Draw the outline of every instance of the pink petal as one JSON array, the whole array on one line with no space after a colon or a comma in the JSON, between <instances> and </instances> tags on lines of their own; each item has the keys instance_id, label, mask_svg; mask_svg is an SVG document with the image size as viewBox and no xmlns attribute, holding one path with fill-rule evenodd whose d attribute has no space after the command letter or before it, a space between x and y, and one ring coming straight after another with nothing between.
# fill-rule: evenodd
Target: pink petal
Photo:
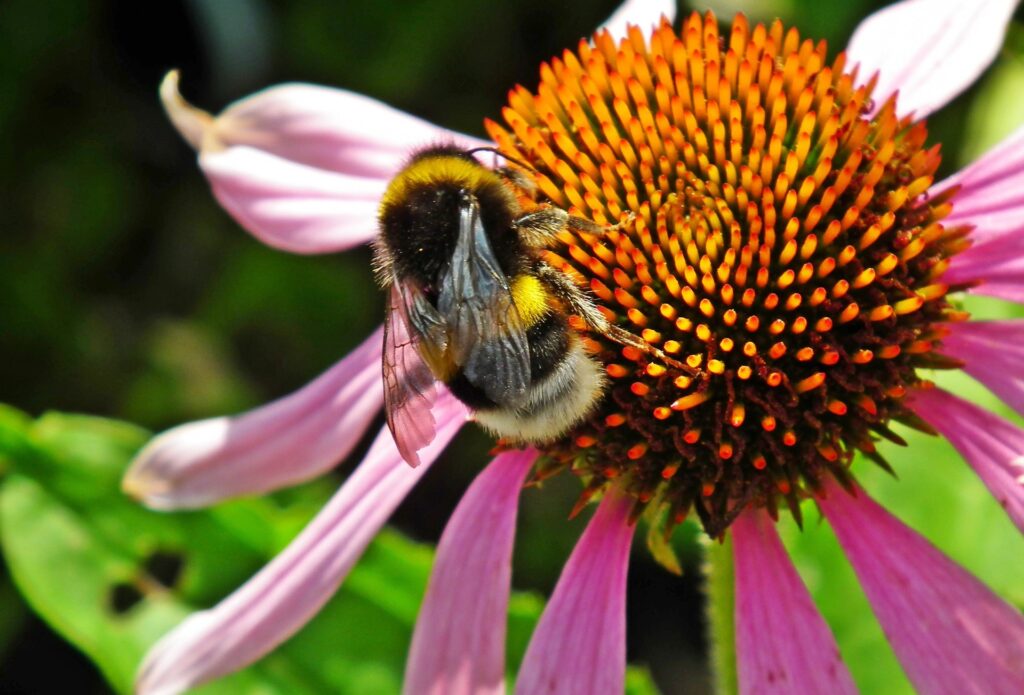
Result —
<instances>
[{"instance_id":1,"label":"pink petal","mask_svg":"<svg viewBox=\"0 0 1024 695\"><path fill-rule=\"evenodd\" d=\"M448 394L439 400L436 413L439 424L438 436L424 452L422 466L411 470L397 452L389 432L383 429L358 468L305 530L277 557L239 589L211 609L194 613L153 647L144 660L136 682L136 695L173 695L245 667L275 648L309 621L330 598L389 515L421 477L465 421L465 409Z\"/></svg>"},{"instance_id":2,"label":"pink petal","mask_svg":"<svg viewBox=\"0 0 1024 695\"><path fill-rule=\"evenodd\" d=\"M859 76L865 81L878 71L879 79L874 95L875 103L880 105L894 92L899 92L898 105L901 114L914 113L917 118L923 118L946 104L972 84L994 59L1002 45L1006 29L1018 0L904 0L876 12L863 21L854 32L847 50L851 66L860 63Z\"/></svg>"},{"instance_id":3,"label":"pink petal","mask_svg":"<svg viewBox=\"0 0 1024 695\"><path fill-rule=\"evenodd\" d=\"M854 568L885 634L915 688L925 695L941 693L973 693L989 695L1017 695L1024 691L1024 616L867 496L860 488L853 497L833 481L827 486L828 497L818 501Z\"/></svg>"},{"instance_id":4,"label":"pink petal","mask_svg":"<svg viewBox=\"0 0 1024 695\"><path fill-rule=\"evenodd\" d=\"M790 695L856 694L857 690L840 654L833 635L819 613L781 543L772 520L763 509L750 509L742 514L732 526L735 559L737 655L740 694L777 693Z\"/></svg>"},{"instance_id":5,"label":"pink petal","mask_svg":"<svg viewBox=\"0 0 1024 695\"><path fill-rule=\"evenodd\" d=\"M627 25L636 25L646 34L651 28L659 26L662 17L666 17L669 22L674 22L677 10L677 3L673 0L626 0L617 9L600 27L609 31L616 40L627 37Z\"/></svg>"},{"instance_id":6,"label":"pink petal","mask_svg":"<svg viewBox=\"0 0 1024 695\"><path fill-rule=\"evenodd\" d=\"M942 341L941 352L964 362L964 371L982 383L1018 412L1024 415L1024 320L1005 320L1001 321L973 321L947 324L948 334Z\"/></svg>"},{"instance_id":7,"label":"pink petal","mask_svg":"<svg viewBox=\"0 0 1024 695\"><path fill-rule=\"evenodd\" d=\"M511 578L511 559L519 494L526 476L538 456L535 450L503 453L480 474L469 488L449 521L438 545L436 559L414 634L405 676L404 692L410 695L480 695L504 693L505 634Z\"/></svg>"},{"instance_id":8,"label":"pink petal","mask_svg":"<svg viewBox=\"0 0 1024 695\"><path fill-rule=\"evenodd\" d=\"M170 118L183 137L200 152L200 163L218 198L241 225L270 246L297 253L323 253L343 250L372 239L376 233L376 207L382 190L415 148L441 141L454 142L468 147L487 146L488 142L449 131L353 92L303 84L289 84L267 89L232 105L216 119L186 102L178 92L178 72L170 72L161 87L161 97Z\"/></svg>"},{"instance_id":9,"label":"pink petal","mask_svg":"<svg viewBox=\"0 0 1024 695\"><path fill-rule=\"evenodd\" d=\"M386 179L360 177L319 169L290 161L248 146L236 146L229 149L200 154L199 162L218 201L243 227L268 246L293 253L314 254L340 251L369 242L377 235L377 207L387 184Z\"/></svg>"},{"instance_id":10,"label":"pink petal","mask_svg":"<svg viewBox=\"0 0 1024 695\"><path fill-rule=\"evenodd\" d=\"M551 598L533 634L521 667L515 690L517 694L586 695L623 692L625 675L625 595L629 553L634 527L628 522L633 499L614 489L606 494L564 568Z\"/></svg>"},{"instance_id":11,"label":"pink petal","mask_svg":"<svg viewBox=\"0 0 1024 695\"><path fill-rule=\"evenodd\" d=\"M124 490L153 508L172 509L203 507L228 497L261 493L310 479L333 467L353 449L382 406L383 395L380 372L382 339L381 330L376 331L349 355L304 388L288 396L241 415L209 419L183 425L157 436L137 455L123 481Z\"/></svg>"},{"instance_id":12,"label":"pink petal","mask_svg":"<svg viewBox=\"0 0 1024 695\"><path fill-rule=\"evenodd\" d=\"M961 186L953 201L953 212L943 220L946 226L968 225L972 227L970 236L974 246L953 257L942 281L950 284L969 283L981 280L981 284L971 289L973 293L983 294L1024 303L1024 127L1020 129L964 170L935 186L934 190L940 192L954 186Z\"/></svg>"},{"instance_id":13,"label":"pink petal","mask_svg":"<svg viewBox=\"0 0 1024 695\"><path fill-rule=\"evenodd\" d=\"M953 257L946 272L941 279L945 284L980 283L969 289L973 293L997 297L1024 304L1024 235L1006 234L971 247Z\"/></svg>"},{"instance_id":14,"label":"pink petal","mask_svg":"<svg viewBox=\"0 0 1024 695\"><path fill-rule=\"evenodd\" d=\"M945 226L968 225L974 227L970 237L978 243L992 241L1008 234L1021 234L1024 230L1024 126L1011 135L966 168L934 186L933 191L942 191L959 184L960 189L953 200L953 212L943 220Z\"/></svg>"},{"instance_id":15,"label":"pink petal","mask_svg":"<svg viewBox=\"0 0 1024 695\"><path fill-rule=\"evenodd\" d=\"M914 411L946 437L968 462L1020 530L1024 533L1024 431L1007 420L938 388L914 390L911 405Z\"/></svg>"},{"instance_id":16,"label":"pink petal","mask_svg":"<svg viewBox=\"0 0 1024 695\"><path fill-rule=\"evenodd\" d=\"M414 149L441 140L456 141L467 148L490 145L491 143L442 128L373 99L350 91L308 84L292 83L268 88L232 104L217 119L217 135L226 146L245 145L259 149L285 160L320 169L373 179L390 179Z\"/></svg>"}]
</instances>

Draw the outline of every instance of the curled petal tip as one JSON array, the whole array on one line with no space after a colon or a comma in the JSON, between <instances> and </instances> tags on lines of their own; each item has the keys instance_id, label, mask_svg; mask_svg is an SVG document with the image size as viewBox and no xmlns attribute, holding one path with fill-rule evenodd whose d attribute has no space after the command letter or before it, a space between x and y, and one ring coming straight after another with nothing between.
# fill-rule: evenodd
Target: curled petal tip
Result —
<instances>
[{"instance_id":1,"label":"curled petal tip","mask_svg":"<svg viewBox=\"0 0 1024 695\"><path fill-rule=\"evenodd\" d=\"M211 132L214 121L213 116L207 112L197 108L185 100L179 92L180 71L175 69L168 72L161 83L159 92L165 111L175 127L184 139L196 150L201 149L207 133Z\"/></svg>"},{"instance_id":2,"label":"curled petal tip","mask_svg":"<svg viewBox=\"0 0 1024 695\"><path fill-rule=\"evenodd\" d=\"M180 469L172 465L176 459L168 455L176 448L181 448L181 433L188 435L195 432L197 424L206 426L199 430L208 429L209 421L203 421L199 423L190 423L172 429L153 438L135 455L121 481L121 490L128 496L151 509L166 511L189 506L187 500L175 501L180 495L178 490L181 480ZM189 441L193 438L186 435L185 440Z\"/></svg>"},{"instance_id":3,"label":"curled petal tip","mask_svg":"<svg viewBox=\"0 0 1024 695\"><path fill-rule=\"evenodd\" d=\"M148 493L147 487L144 481L140 480L138 476L133 475L133 471L129 471L121 481L121 489L124 494L141 503Z\"/></svg>"},{"instance_id":4,"label":"curled petal tip","mask_svg":"<svg viewBox=\"0 0 1024 695\"><path fill-rule=\"evenodd\" d=\"M124 494L152 509L170 509L169 505L162 501L172 489L172 484L167 480L154 475L148 468L140 465L137 458L121 480L121 489Z\"/></svg>"}]
</instances>

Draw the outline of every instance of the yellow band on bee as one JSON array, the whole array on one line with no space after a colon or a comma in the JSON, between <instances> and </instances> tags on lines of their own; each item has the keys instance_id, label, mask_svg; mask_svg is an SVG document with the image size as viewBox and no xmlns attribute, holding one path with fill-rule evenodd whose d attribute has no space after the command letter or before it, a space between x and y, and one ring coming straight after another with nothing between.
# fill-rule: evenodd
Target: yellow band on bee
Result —
<instances>
[{"instance_id":1,"label":"yellow band on bee","mask_svg":"<svg viewBox=\"0 0 1024 695\"><path fill-rule=\"evenodd\" d=\"M425 157L412 163L392 180L382 198L382 209L401 201L411 189L443 183L453 183L468 190L475 190L487 184L502 186L502 180L498 174L477 163L460 157L447 155Z\"/></svg>"},{"instance_id":2,"label":"yellow band on bee","mask_svg":"<svg viewBox=\"0 0 1024 695\"><path fill-rule=\"evenodd\" d=\"M523 274L516 276L511 284L511 293L517 309L526 327L530 327L539 321L549 310L548 294L542 283L535 276Z\"/></svg>"}]
</instances>

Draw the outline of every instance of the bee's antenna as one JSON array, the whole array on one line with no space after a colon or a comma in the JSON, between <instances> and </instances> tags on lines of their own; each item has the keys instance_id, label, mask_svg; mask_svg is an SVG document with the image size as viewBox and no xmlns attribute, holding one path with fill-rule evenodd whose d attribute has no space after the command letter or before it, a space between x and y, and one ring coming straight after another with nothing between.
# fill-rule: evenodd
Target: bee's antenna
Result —
<instances>
[{"instance_id":1,"label":"bee's antenna","mask_svg":"<svg viewBox=\"0 0 1024 695\"><path fill-rule=\"evenodd\" d=\"M472 155L478 152L489 152L497 155L521 167L530 171L536 172L537 170L533 167L523 162L504 153L497 148L484 146L471 149L467 151L467 154Z\"/></svg>"}]
</instances>

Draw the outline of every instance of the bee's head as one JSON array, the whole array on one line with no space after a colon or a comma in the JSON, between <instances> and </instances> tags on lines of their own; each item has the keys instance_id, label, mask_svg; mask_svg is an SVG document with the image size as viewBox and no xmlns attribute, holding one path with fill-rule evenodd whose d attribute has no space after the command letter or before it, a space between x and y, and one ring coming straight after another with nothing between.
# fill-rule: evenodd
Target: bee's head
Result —
<instances>
[{"instance_id":1,"label":"bee's head","mask_svg":"<svg viewBox=\"0 0 1024 695\"><path fill-rule=\"evenodd\" d=\"M468 205L474 206L503 272L511 276L518 268L521 249L514 227L517 205L500 175L485 167L464 151L441 145L417 153L390 183L382 199L379 216L382 244L388 249L395 276L404 280L413 280L422 288L436 287L449 266L459 232L460 212Z\"/></svg>"}]
</instances>

